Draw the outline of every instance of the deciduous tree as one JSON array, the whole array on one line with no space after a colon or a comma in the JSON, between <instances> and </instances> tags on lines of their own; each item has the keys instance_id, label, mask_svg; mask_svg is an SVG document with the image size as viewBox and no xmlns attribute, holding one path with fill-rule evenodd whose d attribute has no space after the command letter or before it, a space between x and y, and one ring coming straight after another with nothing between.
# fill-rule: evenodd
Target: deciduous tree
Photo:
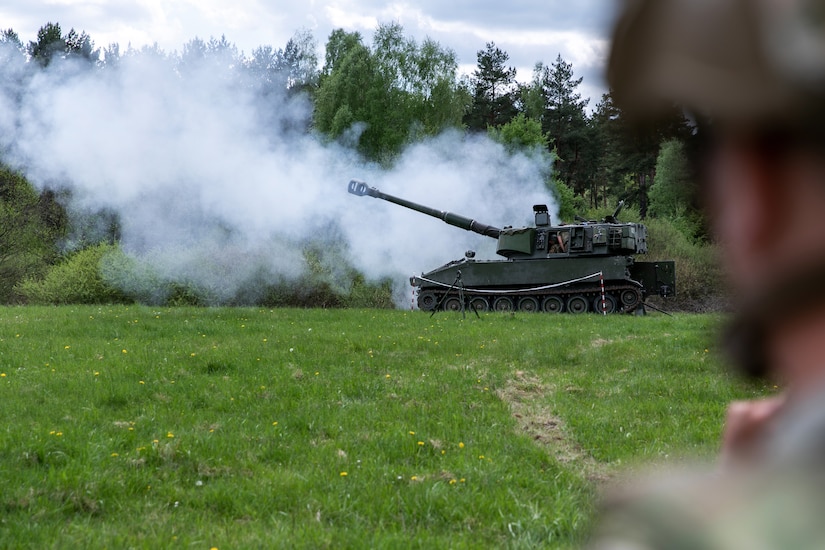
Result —
<instances>
[{"instance_id":1,"label":"deciduous tree","mask_svg":"<svg viewBox=\"0 0 825 550\"><path fill-rule=\"evenodd\" d=\"M424 135L434 135L446 128L459 125L466 101L457 82L457 64L454 53L429 40L420 45L413 39L405 36L400 24L379 25L371 49L363 44L359 34L336 30L330 36L318 91L315 97L315 124L318 131L337 139L350 130L357 130L357 147L368 158L388 163L407 143Z\"/></svg>"},{"instance_id":2,"label":"deciduous tree","mask_svg":"<svg viewBox=\"0 0 825 550\"><path fill-rule=\"evenodd\" d=\"M0 165L0 257L0 302L7 303L11 295L14 285L25 277L36 275L43 271L56 254L56 242L64 233L67 221L64 210L56 202L52 193L39 194L23 176L5 166Z\"/></svg>"}]
</instances>

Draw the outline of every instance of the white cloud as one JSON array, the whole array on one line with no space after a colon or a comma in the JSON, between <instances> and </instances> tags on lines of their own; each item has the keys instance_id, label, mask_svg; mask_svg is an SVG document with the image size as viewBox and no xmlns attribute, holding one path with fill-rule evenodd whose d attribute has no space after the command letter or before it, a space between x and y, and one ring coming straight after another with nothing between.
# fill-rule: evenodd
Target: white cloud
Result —
<instances>
[{"instance_id":1,"label":"white cloud","mask_svg":"<svg viewBox=\"0 0 825 550\"><path fill-rule=\"evenodd\" d=\"M331 26L335 28L339 27L350 31L357 30L362 31L375 29L379 22L378 18L368 15L360 15L335 4L324 7L324 13Z\"/></svg>"},{"instance_id":2,"label":"white cloud","mask_svg":"<svg viewBox=\"0 0 825 550\"><path fill-rule=\"evenodd\" d=\"M319 44L319 58L329 33L336 28L361 32L368 42L378 23L397 21L419 40L429 36L455 51L462 67L475 68L476 54L490 40L509 53L511 64L520 70L519 80L527 80L536 61L552 62L558 54L573 64L577 73L585 75L585 86L599 87L609 24L615 9L614 0L516 0L507 3L472 0L433 0L382 2L375 0L313 0L301 2L246 0L124 0L7 0L0 5L0 20L4 28L13 28L25 43L36 38L37 30L46 22L59 22L64 29L85 30L99 47L116 42L123 48L130 44L135 47L157 43L163 50L174 51L196 36L206 39L223 35L248 55L257 46L283 47L291 36L300 29L311 29Z\"/></svg>"}]
</instances>

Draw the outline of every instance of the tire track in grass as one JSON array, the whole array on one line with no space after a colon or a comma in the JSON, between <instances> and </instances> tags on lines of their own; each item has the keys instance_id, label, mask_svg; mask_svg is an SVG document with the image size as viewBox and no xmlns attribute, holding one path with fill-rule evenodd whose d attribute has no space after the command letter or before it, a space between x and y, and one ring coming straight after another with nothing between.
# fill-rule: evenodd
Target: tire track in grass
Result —
<instances>
[{"instance_id":1,"label":"tire track in grass","mask_svg":"<svg viewBox=\"0 0 825 550\"><path fill-rule=\"evenodd\" d=\"M542 403L547 395L555 390L543 383L538 377L522 371L516 371L514 377L508 380L504 387L496 392L498 397L508 404L517 423L518 431L527 435L538 445L545 449L560 463L571 469L578 470L589 481L600 484L609 481L608 468L596 460L570 438L565 429L563 420L554 414L550 407Z\"/></svg>"}]
</instances>

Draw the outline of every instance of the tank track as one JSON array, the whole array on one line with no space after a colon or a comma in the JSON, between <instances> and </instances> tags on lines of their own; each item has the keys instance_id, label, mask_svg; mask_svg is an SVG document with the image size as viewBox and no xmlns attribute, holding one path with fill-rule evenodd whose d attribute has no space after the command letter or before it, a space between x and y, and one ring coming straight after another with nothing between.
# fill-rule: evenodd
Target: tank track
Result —
<instances>
[{"instance_id":1,"label":"tank track","mask_svg":"<svg viewBox=\"0 0 825 550\"><path fill-rule=\"evenodd\" d=\"M531 293L519 292L515 289L510 293L480 294L470 289L463 289L464 308L480 312L487 311L513 311L559 313L565 312L576 314L592 312L599 313L625 313L635 311L644 301L641 287L633 284L605 282L605 301L602 304L602 294L600 285L566 287ZM445 293L442 289L426 288L421 290L418 296L418 307L424 311L458 311L462 309L461 293L456 288Z\"/></svg>"}]
</instances>

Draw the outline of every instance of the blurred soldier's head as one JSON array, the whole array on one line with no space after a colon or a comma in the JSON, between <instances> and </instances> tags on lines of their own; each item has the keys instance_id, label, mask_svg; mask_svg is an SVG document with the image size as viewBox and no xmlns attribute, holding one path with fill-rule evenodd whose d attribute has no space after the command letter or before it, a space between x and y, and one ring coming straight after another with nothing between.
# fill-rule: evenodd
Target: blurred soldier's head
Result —
<instances>
[{"instance_id":1,"label":"blurred soldier's head","mask_svg":"<svg viewBox=\"0 0 825 550\"><path fill-rule=\"evenodd\" d=\"M705 197L728 271L739 298L740 323L739 342L743 365L753 373L769 367L775 375L793 381L809 380L812 375L825 378L825 357L802 357L805 337L817 333L825 345L825 0L630 0L617 23L607 76L616 101L626 116L642 125L676 104L696 122L696 132L707 146L703 164Z\"/></svg>"}]
</instances>

